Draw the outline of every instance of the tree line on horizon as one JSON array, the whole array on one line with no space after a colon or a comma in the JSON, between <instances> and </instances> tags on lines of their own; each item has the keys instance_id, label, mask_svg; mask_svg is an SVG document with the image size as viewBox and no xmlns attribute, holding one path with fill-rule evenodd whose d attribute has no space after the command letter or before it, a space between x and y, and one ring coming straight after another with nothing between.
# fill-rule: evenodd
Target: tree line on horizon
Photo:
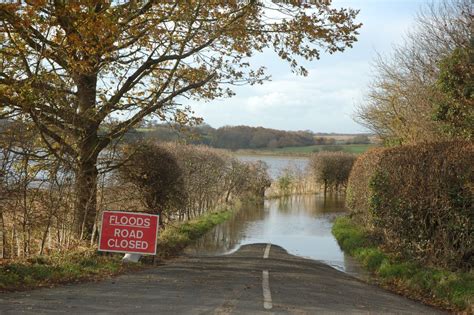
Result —
<instances>
[{"instance_id":1,"label":"tree line on horizon","mask_svg":"<svg viewBox=\"0 0 474 315\"><path fill-rule=\"evenodd\" d=\"M152 124L145 128L131 130L124 138L124 142L133 142L139 140L147 140L163 142L178 142L180 141L192 144L201 144L210 146L216 148L232 150L245 149L271 149L287 147L294 147L318 145L328 145L341 144L336 138L329 136L332 134L324 135L314 133L308 130L302 131L289 131L266 128L262 127L241 126L226 126L218 128L214 128L206 124L185 128L174 125L160 124ZM349 138L343 141L343 144L369 144L370 140L368 134L360 134Z\"/></svg>"}]
</instances>

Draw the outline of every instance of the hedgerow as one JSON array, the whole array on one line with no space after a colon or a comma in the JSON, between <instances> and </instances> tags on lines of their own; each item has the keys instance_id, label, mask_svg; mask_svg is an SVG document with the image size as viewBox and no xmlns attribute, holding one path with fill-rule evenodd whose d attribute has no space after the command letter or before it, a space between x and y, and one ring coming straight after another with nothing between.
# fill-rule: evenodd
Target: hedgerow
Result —
<instances>
[{"instance_id":1,"label":"hedgerow","mask_svg":"<svg viewBox=\"0 0 474 315\"><path fill-rule=\"evenodd\" d=\"M348 206L356 219L374 234L382 238L384 246L392 251L431 265L448 268L471 268L474 260L474 210L473 206L474 178L474 142L455 141L451 142L430 143L371 151L359 157L350 175L348 193Z\"/></svg>"}]
</instances>

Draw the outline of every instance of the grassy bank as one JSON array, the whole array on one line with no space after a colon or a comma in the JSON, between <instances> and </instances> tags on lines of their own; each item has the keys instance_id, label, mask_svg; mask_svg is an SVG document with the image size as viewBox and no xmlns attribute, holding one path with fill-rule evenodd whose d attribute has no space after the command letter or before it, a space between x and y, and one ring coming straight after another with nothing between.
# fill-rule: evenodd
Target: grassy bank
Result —
<instances>
[{"instance_id":1,"label":"grassy bank","mask_svg":"<svg viewBox=\"0 0 474 315\"><path fill-rule=\"evenodd\" d=\"M6 291L30 289L41 287L51 287L59 284L88 281L95 281L130 271L146 268L150 258L141 263L133 263L121 264L122 254L99 254L96 249L84 248L73 252L59 253L53 255L32 257L27 259L11 261L5 260L0 262L0 291ZM175 226L170 226L161 233L158 240L158 258L165 258L176 255L185 247L208 231L216 225L230 218L232 214L231 209L218 212L208 213L194 220Z\"/></svg>"},{"instance_id":2,"label":"grassy bank","mask_svg":"<svg viewBox=\"0 0 474 315\"><path fill-rule=\"evenodd\" d=\"M97 280L122 273L128 270L134 270L140 268L140 264L128 264L122 265L121 260L121 256L116 254L111 256L99 255L95 249L80 249L72 252L55 254L53 255L32 257L27 259L4 262L0 265L0 290L4 291L30 289L40 287L51 287L59 284L77 282Z\"/></svg>"},{"instance_id":3,"label":"grassy bank","mask_svg":"<svg viewBox=\"0 0 474 315\"><path fill-rule=\"evenodd\" d=\"M229 219L232 215L232 211L228 210L210 213L202 216L197 219L193 220L174 226L168 226L167 229L162 232L158 240L158 251L157 256L160 258L168 258L174 256L191 243L202 236L213 227Z\"/></svg>"},{"instance_id":4,"label":"grassy bank","mask_svg":"<svg viewBox=\"0 0 474 315\"><path fill-rule=\"evenodd\" d=\"M365 152L369 149L377 146L373 144L336 144L334 145L314 145L310 146L288 147L269 149L242 150L236 150L237 154L250 155L270 155L293 156L307 156L311 154L316 152L327 151L339 151L348 153L361 154Z\"/></svg>"},{"instance_id":5,"label":"grassy bank","mask_svg":"<svg viewBox=\"0 0 474 315\"><path fill-rule=\"evenodd\" d=\"M474 272L455 272L422 266L412 261L403 260L395 255L386 253L379 248L375 241L371 239L369 234L351 221L349 217L340 217L335 221L332 231L342 249L355 258L374 275L376 281L383 286L406 296L424 301L426 303L452 310L473 312L474 294Z\"/></svg>"}]
</instances>

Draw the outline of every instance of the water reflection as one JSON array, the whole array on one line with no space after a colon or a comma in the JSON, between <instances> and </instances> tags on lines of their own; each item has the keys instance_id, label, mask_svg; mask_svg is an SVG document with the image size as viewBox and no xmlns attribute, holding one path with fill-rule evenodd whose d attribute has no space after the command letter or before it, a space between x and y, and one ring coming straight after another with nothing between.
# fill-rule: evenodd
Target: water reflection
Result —
<instances>
[{"instance_id":1,"label":"water reflection","mask_svg":"<svg viewBox=\"0 0 474 315\"><path fill-rule=\"evenodd\" d=\"M200 255L218 255L227 254L237 250L241 245L256 243L272 243L282 247L292 254L324 262L336 268L347 272L356 274L360 271L355 263L341 251L331 231L334 218L346 212L343 197L329 196L326 199L319 195L306 195L268 200L260 206L254 204L245 206L228 221L216 227L193 245L186 249L187 254Z\"/></svg>"}]
</instances>

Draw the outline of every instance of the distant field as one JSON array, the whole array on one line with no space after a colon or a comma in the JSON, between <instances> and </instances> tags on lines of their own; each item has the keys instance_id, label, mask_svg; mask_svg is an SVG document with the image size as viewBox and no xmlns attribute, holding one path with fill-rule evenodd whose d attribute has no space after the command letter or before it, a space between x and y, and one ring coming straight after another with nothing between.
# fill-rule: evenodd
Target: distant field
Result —
<instances>
[{"instance_id":1,"label":"distant field","mask_svg":"<svg viewBox=\"0 0 474 315\"><path fill-rule=\"evenodd\" d=\"M324 135L316 134L315 137L316 138L334 139L339 143L347 141L352 139L359 134L332 134ZM368 138L370 139L371 143L376 143L381 140L377 137L379 136L367 134Z\"/></svg>"},{"instance_id":2,"label":"distant field","mask_svg":"<svg viewBox=\"0 0 474 315\"><path fill-rule=\"evenodd\" d=\"M375 145L369 144L352 144L346 145L343 144L339 145L317 145L301 147L287 147L283 148L275 149L276 151L287 152L306 153L310 153L322 151L340 151L359 154L363 153L372 147L375 147Z\"/></svg>"},{"instance_id":3,"label":"distant field","mask_svg":"<svg viewBox=\"0 0 474 315\"><path fill-rule=\"evenodd\" d=\"M239 150L239 152L244 153L261 154L265 155L266 154L270 155L273 154L282 155L286 154L307 155L315 152L326 151L338 151L359 154L363 153L370 148L377 147L373 144L348 144L350 145L341 144L339 145L316 145L300 147L288 147L272 149L250 150Z\"/></svg>"}]
</instances>

